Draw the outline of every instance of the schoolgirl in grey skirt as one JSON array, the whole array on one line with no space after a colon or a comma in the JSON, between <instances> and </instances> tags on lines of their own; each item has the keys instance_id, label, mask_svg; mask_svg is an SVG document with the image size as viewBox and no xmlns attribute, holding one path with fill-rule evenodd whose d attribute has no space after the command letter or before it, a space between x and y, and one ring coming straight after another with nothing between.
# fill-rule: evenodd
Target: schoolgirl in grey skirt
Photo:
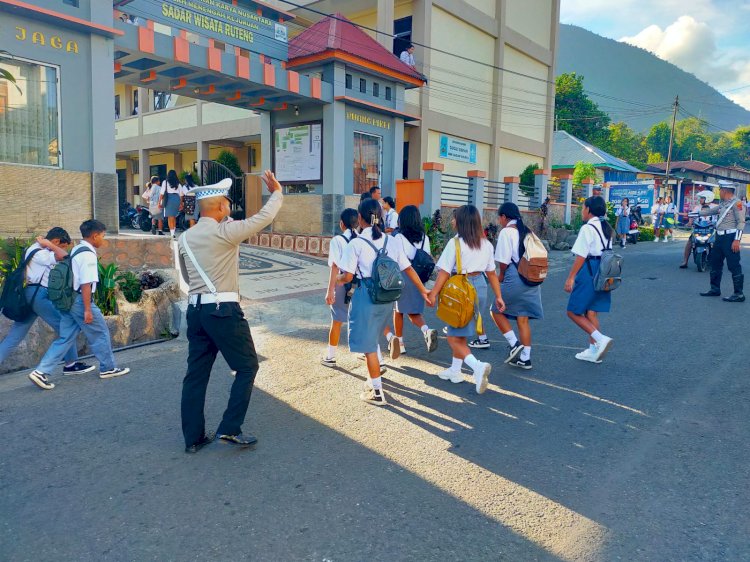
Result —
<instances>
[{"instance_id":1,"label":"schoolgirl in grey skirt","mask_svg":"<svg viewBox=\"0 0 750 562\"><path fill-rule=\"evenodd\" d=\"M480 215L476 207L467 204L458 209L454 217L457 237L448 241L437 263L438 275L429 300L434 301L454 270L459 274L467 275L467 279L476 289L479 302L479 312L486 310L487 286L488 280L494 294L497 310L502 312L505 308L493 258L493 249L491 243L485 238ZM452 366L437 375L442 379L457 383L465 381L461 372L461 367L464 362L472 369L477 392L482 394L488 386L491 365L475 358L467 344L467 338L477 334L477 324L472 320L464 327L448 327L447 338L452 351Z\"/></svg>"},{"instance_id":2,"label":"schoolgirl in grey skirt","mask_svg":"<svg viewBox=\"0 0 750 562\"><path fill-rule=\"evenodd\" d=\"M359 215L356 209L347 208L341 213L339 226L342 232L333 237L330 244L328 263L330 270L328 286L325 301L330 307L331 315L331 324L329 330L327 355L322 360L323 366L336 367L335 354L339 343L342 324L348 320L348 300L346 296L348 286L335 284L338 276L342 271L340 267L345 249L349 242L357 236L356 230L359 224Z\"/></svg>"},{"instance_id":3,"label":"schoolgirl in grey skirt","mask_svg":"<svg viewBox=\"0 0 750 562\"><path fill-rule=\"evenodd\" d=\"M525 283L518 273L518 264L523 253L523 241L530 230L523 222L519 208L511 202L505 202L498 211L498 222L502 229L499 234L494 257L500 269L501 290L507 307L502 313L493 305L491 312L494 321L510 346L510 351L504 363L525 369L531 369L531 333L529 319L543 319L543 312L541 298L541 285L531 286ZM510 319L515 319L518 326L520 341L511 327Z\"/></svg>"},{"instance_id":4,"label":"schoolgirl in grey skirt","mask_svg":"<svg viewBox=\"0 0 750 562\"><path fill-rule=\"evenodd\" d=\"M383 390L378 353L378 340L393 308L392 303L380 304L373 303L362 280L371 277L373 264L377 256L376 252L384 247L389 258L395 261L401 270L420 290L426 300L428 294L401 247L392 237L384 235L382 229L383 217L380 205L375 199L366 199L359 205L359 223L362 230L359 236L350 241L345 250L339 267L342 271L337 280L339 285L352 282L356 276L358 283L349 307L349 348L351 352L365 354L369 377L365 390L360 396L363 401L376 405L383 405L387 404Z\"/></svg>"}]
</instances>

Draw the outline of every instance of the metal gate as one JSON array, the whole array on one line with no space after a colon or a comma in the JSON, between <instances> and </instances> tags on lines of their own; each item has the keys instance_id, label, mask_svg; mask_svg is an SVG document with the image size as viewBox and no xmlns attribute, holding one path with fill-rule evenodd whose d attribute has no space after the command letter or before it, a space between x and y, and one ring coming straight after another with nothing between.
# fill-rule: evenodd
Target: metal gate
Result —
<instances>
[{"instance_id":1,"label":"metal gate","mask_svg":"<svg viewBox=\"0 0 750 562\"><path fill-rule=\"evenodd\" d=\"M225 166L218 162L210 160L202 160L200 163L200 176L202 185L209 185L217 183L226 178L232 179L232 185L230 189L230 196L232 200L231 209L231 215L233 219L241 220L246 218L245 192L244 185L244 177L236 175Z\"/></svg>"}]
</instances>

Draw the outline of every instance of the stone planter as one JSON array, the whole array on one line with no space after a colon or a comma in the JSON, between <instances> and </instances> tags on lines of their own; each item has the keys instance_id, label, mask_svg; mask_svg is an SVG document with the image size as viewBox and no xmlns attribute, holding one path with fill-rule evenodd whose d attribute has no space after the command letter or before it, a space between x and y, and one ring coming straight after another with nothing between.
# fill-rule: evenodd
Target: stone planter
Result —
<instances>
[{"instance_id":1,"label":"stone planter","mask_svg":"<svg viewBox=\"0 0 750 562\"><path fill-rule=\"evenodd\" d=\"M114 349L133 344L161 339L172 331L173 321L173 304L181 299L178 284L173 280L168 280L158 288L144 291L139 303L128 303L119 291L117 292L118 315L105 317ZM53 330L44 322L37 320L24 340L0 367L0 374L35 367L56 336ZM6 336L12 324L6 317L0 315L0 340ZM79 335L77 342L80 357L91 353L83 335Z\"/></svg>"}]
</instances>

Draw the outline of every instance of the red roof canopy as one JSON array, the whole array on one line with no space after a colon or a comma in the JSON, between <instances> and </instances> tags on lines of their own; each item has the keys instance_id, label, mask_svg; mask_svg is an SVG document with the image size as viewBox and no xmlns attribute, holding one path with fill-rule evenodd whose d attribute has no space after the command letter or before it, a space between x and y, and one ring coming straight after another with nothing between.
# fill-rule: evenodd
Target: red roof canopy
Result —
<instances>
[{"instance_id":1,"label":"red roof canopy","mask_svg":"<svg viewBox=\"0 0 750 562\"><path fill-rule=\"evenodd\" d=\"M321 20L289 41L289 67L299 66L309 63L319 55L326 55L319 58L339 58L376 71L385 70L385 74L414 85L415 79L422 85L423 80L421 75L403 62L352 22L339 13Z\"/></svg>"},{"instance_id":2,"label":"red roof canopy","mask_svg":"<svg viewBox=\"0 0 750 562\"><path fill-rule=\"evenodd\" d=\"M683 169L699 172L703 172L714 166L712 164L708 164L704 162L695 160L690 160L686 161L673 161L670 165L670 170L673 171L679 169ZM647 167L666 171L666 162L650 164Z\"/></svg>"}]
</instances>

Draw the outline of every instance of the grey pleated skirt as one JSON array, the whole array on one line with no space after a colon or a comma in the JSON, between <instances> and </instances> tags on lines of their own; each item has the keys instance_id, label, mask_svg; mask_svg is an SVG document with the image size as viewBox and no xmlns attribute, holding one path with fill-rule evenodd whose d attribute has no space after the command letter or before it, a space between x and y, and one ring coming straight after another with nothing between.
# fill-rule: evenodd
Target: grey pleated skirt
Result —
<instances>
[{"instance_id":1,"label":"grey pleated skirt","mask_svg":"<svg viewBox=\"0 0 750 562\"><path fill-rule=\"evenodd\" d=\"M349 352L358 353L376 353L380 337L385 326L391 317L393 309L392 303L382 304L373 304L365 287L362 283L355 291L349 306L348 331Z\"/></svg>"},{"instance_id":2,"label":"grey pleated skirt","mask_svg":"<svg viewBox=\"0 0 750 562\"><path fill-rule=\"evenodd\" d=\"M541 299L541 285L533 286L529 286L524 283L519 276L516 266L511 264L506 268L503 281L501 285L501 293L507 309L502 313L508 318L525 317L532 319L543 319L543 311ZM499 313L493 301L491 310L495 313Z\"/></svg>"},{"instance_id":3,"label":"grey pleated skirt","mask_svg":"<svg viewBox=\"0 0 750 562\"><path fill-rule=\"evenodd\" d=\"M175 217L179 214L180 198L179 194L169 194L169 193L165 195L164 210L166 217Z\"/></svg>"},{"instance_id":4,"label":"grey pleated skirt","mask_svg":"<svg viewBox=\"0 0 750 562\"><path fill-rule=\"evenodd\" d=\"M473 277L468 277L469 282L473 285L477 293L479 303L478 308L478 312L486 310L487 298L487 283L485 275L481 274ZM464 337L469 338L477 335L476 319L472 319L466 326L459 328L454 328L448 325L447 335L453 337Z\"/></svg>"},{"instance_id":5,"label":"grey pleated skirt","mask_svg":"<svg viewBox=\"0 0 750 562\"><path fill-rule=\"evenodd\" d=\"M395 311L400 313L407 314L423 314L425 305L425 301L416 285L405 275L402 275L404 283L400 299L396 303Z\"/></svg>"},{"instance_id":6,"label":"grey pleated skirt","mask_svg":"<svg viewBox=\"0 0 750 562\"><path fill-rule=\"evenodd\" d=\"M330 306L331 316L332 321L339 322L346 322L348 318L348 312L349 304L344 304L346 293L346 288L342 285L336 285L334 291L334 298L335 296L334 304Z\"/></svg>"}]
</instances>

